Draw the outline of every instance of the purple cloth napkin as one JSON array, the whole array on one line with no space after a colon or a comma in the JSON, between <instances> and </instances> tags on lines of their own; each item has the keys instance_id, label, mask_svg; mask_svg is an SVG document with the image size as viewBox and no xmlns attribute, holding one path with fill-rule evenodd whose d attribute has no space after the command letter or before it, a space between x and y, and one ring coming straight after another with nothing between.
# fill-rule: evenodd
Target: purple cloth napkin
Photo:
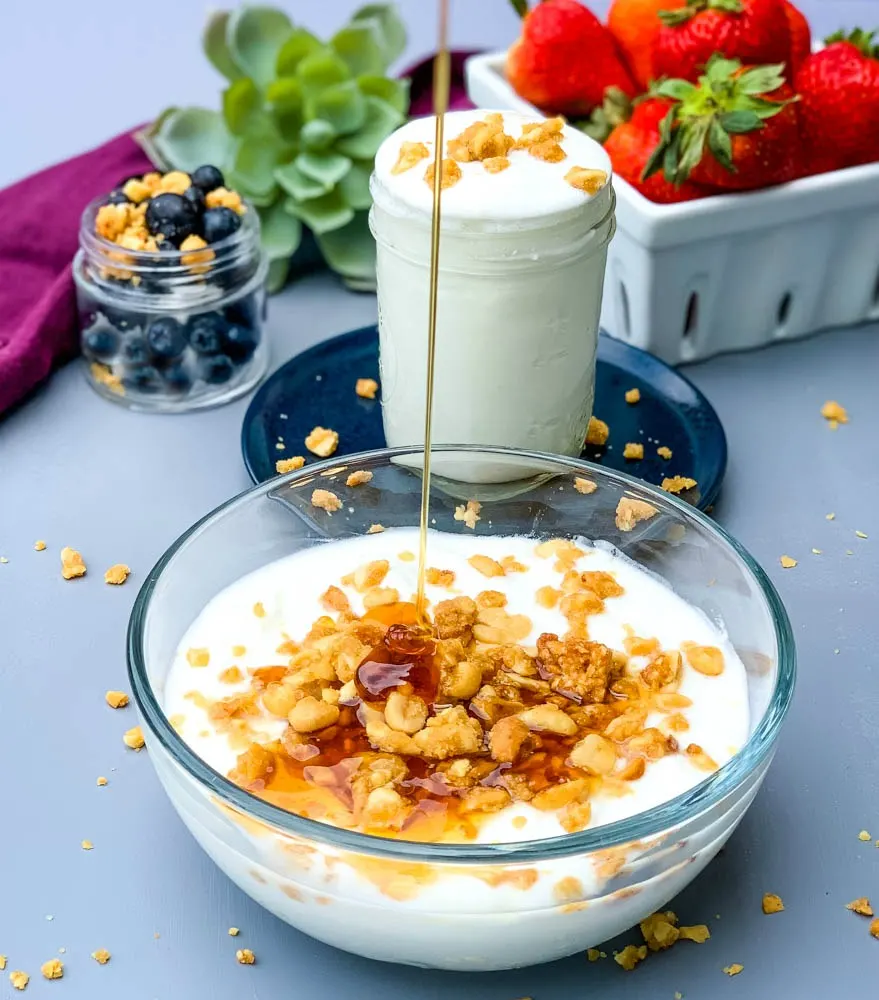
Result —
<instances>
[{"instance_id":1,"label":"purple cloth napkin","mask_svg":"<svg viewBox=\"0 0 879 1000\"><path fill-rule=\"evenodd\" d=\"M46 169L0 192L0 416L49 375L53 368L78 352L77 320L71 262L78 246L79 220L85 205L129 176L146 172L152 165L128 132L89 152ZM403 73L411 78L411 115L431 114L432 56ZM472 107L465 94L463 66L470 52L457 52L452 54L452 109Z\"/></svg>"},{"instance_id":2,"label":"purple cloth napkin","mask_svg":"<svg viewBox=\"0 0 879 1000\"><path fill-rule=\"evenodd\" d=\"M86 204L133 174L140 174L151 168L149 161L129 134L124 134L91 151L37 173L0 192L0 414L24 397L30 390L48 376L55 365L73 356L78 350L74 288L70 264L77 249L80 216Z\"/></svg>"}]
</instances>

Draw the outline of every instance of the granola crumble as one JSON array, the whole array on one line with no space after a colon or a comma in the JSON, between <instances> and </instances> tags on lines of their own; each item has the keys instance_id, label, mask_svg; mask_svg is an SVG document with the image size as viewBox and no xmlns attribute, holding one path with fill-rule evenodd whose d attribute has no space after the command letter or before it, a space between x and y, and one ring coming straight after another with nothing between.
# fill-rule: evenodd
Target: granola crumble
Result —
<instances>
[{"instance_id":1,"label":"granola crumble","mask_svg":"<svg viewBox=\"0 0 879 1000\"><path fill-rule=\"evenodd\" d=\"M641 460L644 456L644 447L642 443L629 442L625 444L623 454L624 459L629 460Z\"/></svg>"},{"instance_id":2,"label":"granola crumble","mask_svg":"<svg viewBox=\"0 0 879 1000\"><path fill-rule=\"evenodd\" d=\"M608 174L603 170L574 166L565 175L564 180L573 187L589 195L595 195L607 184Z\"/></svg>"},{"instance_id":3,"label":"granola crumble","mask_svg":"<svg viewBox=\"0 0 879 1000\"><path fill-rule=\"evenodd\" d=\"M625 392L625 400L628 404L633 405L639 403L641 396L639 388L633 388Z\"/></svg>"},{"instance_id":4,"label":"granola crumble","mask_svg":"<svg viewBox=\"0 0 879 1000\"><path fill-rule=\"evenodd\" d=\"M769 893L764 893L762 900L762 909L764 914L768 915L781 912L785 909L782 899L777 894Z\"/></svg>"},{"instance_id":5,"label":"granola crumble","mask_svg":"<svg viewBox=\"0 0 879 1000\"><path fill-rule=\"evenodd\" d=\"M289 458L277 460L275 464L276 473L283 475L301 469L305 464L305 458L302 456L293 456Z\"/></svg>"},{"instance_id":6,"label":"granola crumble","mask_svg":"<svg viewBox=\"0 0 879 1000\"><path fill-rule=\"evenodd\" d=\"M234 937L239 935L240 931L239 927L232 927L228 928L228 935Z\"/></svg>"},{"instance_id":7,"label":"granola crumble","mask_svg":"<svg viewBox=\"0 0 879 1000\"><path fill-rule=\"evenodd\" d=\"M354 487L366 484L372 480L374 475L372 471L366 470L357 470L349 475L346 480L346 485L349 487Z\"/></svg>"},{"instance_id":8,"label":"granola crumble","mask_svg":"<svg viewBox=\"0 0 879 1000\"><path fill-rule=\"evenodd\" d=\"M373 400L376 396L379 386L377 380L370 378L358 378L355 385L355 389L356 395L362 398Z\"/></svg>"},{"instance_id":9,"label":"granola crumble","mask_svg":"<svg viewBox=\"0 0 879 1000\"><path fill-rule=\"evenodd\" d=\"M128 730L123 735L123 741L127 747L133 750L138 751L142 749L145 745L144 737L140 726L135 726Z\"/></svg>"},{"instance_id":10,"label":"granola crumble","mask_svg":"<svg viewBox=\"0 0 879 1000\"><path fill-rule=\"evenodd\" d=\"M473 530L480 519L481 503L474 500L468 500L466 505L457 505L454 514L454 520L463 522L467 528Z\"/></svg>"},{"instance_id":11,"label":"granola crumble","mask_svg":"<svg viewBox=\"0 0 879 1000\"><path fill-rule=\"evenodd\" d=\"M114 564L105 571L104 578L106 584L117 586L123 585L127 580L131 572L130 568L124 564Z\"/></svg>"},{"instance_id":12,"label":"granola crumble","mask_svg":"<svg viewBox=\"0 0 879 1000\"><path fill-rule=\"evenodd\" d=\"M34 549L39 552L41 551L45 551L47 547L46 542L42 540L37 540L34 544Z\"/></svg>"},{"instance_id":13,"label":"granola crumble","mask_svg":"<svg viewBox=\"0 0 879 1000\"><path fill-rule=\"evenodd\" d=\"M105 965L110 961L111 953L106 949L98 949L91 953L91 957L100 965Z\"/></svg>"},{"instance_id":14,"label":"granola crumble","mask_svg":"<svg viewBox=\"0 0 879 1000\"><path fill-rule=\"evenodd\" d=\"M99 776L96 780L96 785L100 787L107 786L108 782L107 778L103 776Z\"/></svg>"},{"instance_id":15,"label":"granola crumble","mask_svg":"<svg viewBox=\"0 0 879 1000\"><path fill-rule=\"evenodd\" d=\"M666 460L670 460L672 458L673 454L672 450L666 446L661 446L657 448L657 454L662 458Z\"/></svg>"},{"instance_id":16,"label":"granola crumble","mask_svg":"<svg viewBox=\"0 0 879 1000\"><path fill-rule=\"evenodd\" d=\"M678 475L671 477L667 477L662 480L661 487L665 491L673 494L677 494L697 486L697 481L693 478Z\"/></svg>"},{"instance_id":17,"label":"granola crumble","mask_svg":"<svg viewBox=\"0 0 879 1000\"><path fill-rule=\"evenodd\" d=\"M734 963L725 967L721 970L727 975L731 977L738 975L744 970L744 966L739 963Z\"/></svg>"},{"instance_id":18,"label":"granola crumble","mask_svg":"<svg viewBox=\"0 0 879 1000\"><path fill-rule=\"evenodd\" d=\"M421 142L412 142L406 141L402 143L397 161L391 169L391 174L398 175L416 166L423 159L425 159L430 155L426 145Z\"/></svg>"},{"instance_id":19,"label":"granola crumble","mask_svg":"<svg viewBox=\"0 0 879 1000\"><path fill-rule=\"evenodd\" d=\"M256 961L255 956L252 950L245 948L236 951L236 959L240 965L253 965Z\"/></svg>"},{"instance_id":20,"label":"granola crumble","mask_svg":"<svg viewBox=\"0 0 879 1000\"><path fill-rule=\"evenodd\" d=\"M342 503L339 497L334 493L330 491L322 489L315 489L311 496L311 502L312 506L325 510L329 515L341 509Z\"/></svg>"},{"instance_id":21,"label":"granola crumble","mask_svg":"<svg viewBox=\"0 0 879 1000\"><path fill-rule=\"evenodd\" d=\"M797 567L798 561L792 557L788 555L782 555L779 560L782 567L786 569Z\"/></svg>"},{"instance_id":22,"label":"granola crumble","mask_svg":"<svg viewBox=\"0 0 879 1000\"><path fill-rule=\"evenodd\" d=\"M589 495L595 492L598 488L596 483L589 479L582 477L575 477L573 485L575 490L580 493L585 495Z\"/></svg>"},{"instance_id":23,"label":"granola crumble","mask_svg":"<svg viewBox=\"0 0 879 1000\"><path fill-rule=\"evenodd\" d=\"M637 946L631 944L624 947L621 951L614 954L614 961L627 971L631 971L642 961L647 958L648 950L646 945Z\"/></svg>"},{"instance_id":24,"label":"granola crumble","mask_svg":"<svg viewBox=\"0 0 879 1000\"><path fill-rule=\"evenodd\" d=\"M108 690L105 695L105 701L111 708L116 709L124 708L128 705L130 700L128 694L122 691Z\"/></svg>"},{"instance_id":25,"label":"granola crumble","mask_svg":"<svg viewBox=\"0 0 879 1000\"><path fill-rule=\"evenodd\" d=\"M849 418L846 409L836 401L832 400L828 400L823 405L820 412L822 417L826 419L830 425L831 429L835 429L840 424L845 424L849 422Z\"/></svg>"},{"instance_id":26,"label":"granola crumble","mask_svg":"<svg viewBox=\"0 0 879 1000\"><path fill-rule=\"evenodd\" d=\"M444 158L442 161L440 185L441 189L445 190L453 186L460 181L462 174L461 169L457 162L451 158ZM435 161L432 161L427 168L424 175L424 180L432 190L434 185L435 169Z\"/></svg>"},{"instance_id":27,"label":"granola crumble","mask_svg":"<svg viewBox=\"0 0 879 1000\"><path fill-rule=\"evenodd\" d=\"M857 914L868 917L874 917L874 911L868 897L860 897L845 905L847 909Z\"/></svg>"},{"instance_id":28,"label":"granola crumble","mask_svg":"<svg viewBox=\"0 0 879 1000\"><path fill-rule=\"evenodd\" d=\"M42 964L40 969L41 973L45 979L52 980L61 979L63 976L63 964L58 958L53 958Z\"/></svg>"},{"instance_id":29,"label":"granola crumble","mask_svg":"<svg viewBox=\"0 0 879 1000\"><path fill-rule=\"evenodd\" d=\"M62 577L66 580L72 579L84 576L87 571L80 552L70 547L65 546L60 552L60 556L62 568Z\"/></svg>"},{"instance_id":30,"label":"granola crumble","mask_svg":"<svg viewBox=\"0 0 879 1000\"><path fill-rule=\"evenodd\" d=\"M326 458L334 454L337 449L340 437L336 431L318 425L314 427L304 441L307 449L320 457Z\"/></svg>"},{"instance_id":31,"label":"granola crumble","mask_svg":"<svg viewBox=\"0 0 879 1000\"><path fill-rule=\"evenodd\" d=\"M86 851L91 851L94 847L93 843L89 840L81 840L81 848Z\"/></svg>"},{"instance_id":32,"label":"granola crumble","mask_svg":"<svg viewBox=\"0 0 879 1000\"><path fill-rule=\"evenodd\" d=\"M9 978L10 982L14 989L22 991L25 990L29 982L30 978L28 974L20 970L15 970L10 973Z\"/></svg>"},{"instance_id":33,"label":"granola crumble","mask_svg":"<svg viewBox=\"0 0 879 1000\"><path fill-rule=\"evenodd\" d=\"M585 443L589 445L598 446L602 446L606 444L610 433L608 424L594 416L591 416L589 422L586 434Z\"/></svg>"},{"instance_id":34,"label":"granola crumble","mask_svg":"<svg viewBox=\"0 0 879 1000\"><path fill-rule=\"evenodd\" d=\"M616 509L615 520L616 526L622 531L631 531L639 522L652 518L658 510L647 502L627 497L622 497L619 502Z\"/></svg>"},{"instance_id":35,"label":"granola crumble","mask_svg":"<svg viewBox=\"0 0 879 1000\"><path fill-rule=\"evenodd\" d=\"M377 523L373 523L368 529L366 533L369 534L374 534L383 532L385 529L383 525Z\"/></svg>"}]
</instances>

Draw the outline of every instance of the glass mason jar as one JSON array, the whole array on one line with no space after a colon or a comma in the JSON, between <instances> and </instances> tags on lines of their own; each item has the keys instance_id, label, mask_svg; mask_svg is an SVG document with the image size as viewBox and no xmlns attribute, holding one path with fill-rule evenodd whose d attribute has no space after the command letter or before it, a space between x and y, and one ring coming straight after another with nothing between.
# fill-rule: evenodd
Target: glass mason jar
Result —
<instances>
[{"instance_id":1,"label":"glass mason jar","mask_svg":"<svg viewBox=\"0 0 879 1000\"><path fill-rule=\"evenodd\" d=\"M440 247L432 438L434 443L502 446L579 456L593 407L596 353L607 248L616 228L610 162L600 145L566 126L567 159L562 164L543 164L523 151L503 173L489 174L480 163L462 163L463 179L443 193ZM423 177L427 161L403 173L394 165L407 140L432 146L433 118L411 121L385 140L376 157L370 225L376 242L382 413L387 445L395 448L423 443L430 266L431 188ZM563 181L562 173L579 162L604 171L607 182L589 199ZM445 135L453 136L488 113L480 110L448 113ZM505 125L514 131L534 117L502 112Z\"/></svg>"},{"instance_id":2,"label":"glass mason jar","mask_svg":"<svg viewBox=\"0 0 879 1000\"><path fill-rule=\"evenodd\" d=\"M259 217L249 204L238 230L225 239L195 251L134 251L123 248L95 234L95 219L104 199L96 199L83 212L79 234L80 247L73 264L83 354L88 381L101 396L133 409L157 412L180 412L220 405L243 395L260 380L269 362L264 333L267 261L261 249Z\"/></svg>"}]
</instances>

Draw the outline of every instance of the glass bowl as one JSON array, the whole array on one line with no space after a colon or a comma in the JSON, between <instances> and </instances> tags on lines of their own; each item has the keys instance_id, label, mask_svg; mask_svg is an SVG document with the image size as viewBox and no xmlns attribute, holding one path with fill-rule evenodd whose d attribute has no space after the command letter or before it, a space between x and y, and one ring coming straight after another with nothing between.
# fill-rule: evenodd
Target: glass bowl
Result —
<instances>
[{"instance_id":1,"label":"glass bowl","mask_svg":"<svg viewBox=\"0 0 879 1000\"><path fill-rule=\"evenodd\" d=\"M278 917L318 939L366 957L427 967L473 971L511 968L554 960L599 944L637 923L679 893L717 854L756 795L771 760L794 687L795 649L787 614L766 575L742 547L705 516L677 498L627 476L578 460L501 449L456 447L435 448L431 512L435 529L462 532L453 512L462 499L478 499L484 505L474 535L522 534L539 539L562 536L606 540L724 628L746 668L751 724L749 740L730 761L686 793L622 821L548 839L498 844L428 844L380 838L340 829L286 812L252 795L206 765L178 736L162 709L164 682L183 634L213 595L240 577L302 548L365 533L374 521L388 527L418 525L422 455L419 449L382 450L327 461L254 487L203 518L172 545L153 570L137 597L128 632L129 672L151 759L174 808L205 851L240 888ZM616 507L624 496L648 502L657 513L626 531L617 526ZM315 485L340 491L346 503L332 518L309 504ZM345 477L358 469L374 473L368 489L346 490ZM589 477L598 489L587 497L573 489L574 476Z\"/></svg>"}]
</instances>

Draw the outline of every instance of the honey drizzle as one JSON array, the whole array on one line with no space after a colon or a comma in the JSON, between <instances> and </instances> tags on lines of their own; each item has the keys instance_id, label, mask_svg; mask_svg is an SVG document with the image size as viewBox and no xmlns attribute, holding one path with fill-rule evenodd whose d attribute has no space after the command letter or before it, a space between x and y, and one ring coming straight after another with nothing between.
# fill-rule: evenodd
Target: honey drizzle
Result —
<instances>
[{"instance_id":1,"label":"honey drizzle","mask_svg":"<svg viewBox=\"0 0 879 1000\"><path fill-rule=\"evenodd\" d=\"M419 549L416 604L419 619L423 624L427 623L425 592L427 561L427 541L431 472L431 443L438 291L438 269L441 213L442 171L444 144L444 115L448 109L450 89L450 57L448 47L448 0L438 0L438 43L433 72L433 103L435 122L433 195L432 204L429 284L428 347L425 398L424 451L419 534Z\"/></svg>"}]
</instances>

